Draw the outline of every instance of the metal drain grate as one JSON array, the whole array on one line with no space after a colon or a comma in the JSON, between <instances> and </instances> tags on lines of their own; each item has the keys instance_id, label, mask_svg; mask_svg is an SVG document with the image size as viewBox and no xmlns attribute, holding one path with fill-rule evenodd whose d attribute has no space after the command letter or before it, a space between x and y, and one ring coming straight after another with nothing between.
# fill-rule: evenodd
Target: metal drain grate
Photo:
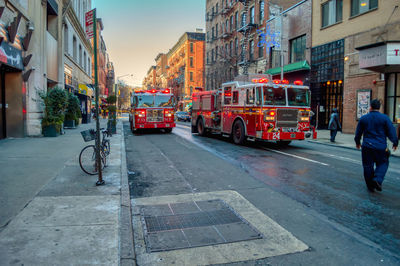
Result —
<instances>
[{"instance_id":1,"label":"metal drain grate","mask_svg":"<svg viewBox=\"0 0 400 266\"><path fill-rule=\"evenodd\" d=\"M145 236L147 252L163 251L186 248L226 243L262 238L262 235L222 200L213 200L209 201L203 201L161 205L141 206L142 221Z\"/></svg>"}]
</instances>

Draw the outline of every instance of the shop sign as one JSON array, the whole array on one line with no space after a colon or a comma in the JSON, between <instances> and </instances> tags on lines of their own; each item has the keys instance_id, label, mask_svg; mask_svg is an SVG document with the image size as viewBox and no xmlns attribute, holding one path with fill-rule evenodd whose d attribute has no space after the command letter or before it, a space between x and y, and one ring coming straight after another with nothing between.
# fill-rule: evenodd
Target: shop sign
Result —
<instances>
[{"instance_id":1,"label":"shop sign","mask_svg":"<svg viewBox=\"0 0 400 266\"><path fill-rule=\"evenodd\" d=\"M93 24L94 22L94 9L85 13L85 26L86 38L89 39L93 38L94 34Z\"/></svg>"},{"instance_id":2,"label":"shop sign","mask_svg":"<svg viewBox=\"0 0 400 266\"><path fill-rule=\"evenodd\" d=\"M360 68L368 68L380 66L391 65L400 65L400 43L387 43L387 44L376 47L365 49L360 51L359 58L359 62Z\"/></svg>"},{"instance_id":3,"label":"shop sign","mask_svg":"<svg viewBox=\"0 0 400 266\"><path fill-rule=\"evenodd\" d=\"M3 41L1 42L0 51L0 62L16 68L22 70L24 69L23 63L22 50L21 43L20 39L18 35L15 37L15 39L14 43L9 43L8 40L8 35L4 24L0 23L0 37L3 37Z\"/></svg>"}]
</instances>

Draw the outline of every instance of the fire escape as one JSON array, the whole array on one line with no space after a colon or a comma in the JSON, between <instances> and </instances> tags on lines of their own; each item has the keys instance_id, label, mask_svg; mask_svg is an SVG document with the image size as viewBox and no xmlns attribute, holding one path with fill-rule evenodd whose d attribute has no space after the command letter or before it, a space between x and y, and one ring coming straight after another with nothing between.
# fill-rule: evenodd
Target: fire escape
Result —
<instances>
[{"instance_id":1,"label":"fire escape","mask_svg":"<svg viewBox=\"0 0 400 266\"><path fill-rule=\"evenodd\" d=\"M241 59L239 63L242 66L244 75L248 75L248 72L249 62L247 58L248 46L250 32L252 29L257 27L257 25L252 21L247 22L247 17L249 10L249 5L251 0L238 0L243 4L242 17L241 26L238 30L238 32L242 33L244 37L243 40L241 55Z\"/></svg>"}]
</instances>

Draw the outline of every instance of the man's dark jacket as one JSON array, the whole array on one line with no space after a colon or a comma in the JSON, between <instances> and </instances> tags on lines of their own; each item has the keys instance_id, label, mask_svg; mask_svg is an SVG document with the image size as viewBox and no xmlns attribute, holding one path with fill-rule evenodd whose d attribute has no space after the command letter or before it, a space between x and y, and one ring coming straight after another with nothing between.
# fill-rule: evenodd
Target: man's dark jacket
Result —
<instances>
[{"instance_id":1,"label":"man's dark jacket","mask_svg":"<svg viewBox=\"0 0 400 266\"><path fill-rule=\"evenodd\" d=\"M377 111L372 111L367 114L361 117L357 126L355 137L354 139L357 145L360 144L360 139L363 134L363 141L362 146L368 148L380 150L385 150L387 147L387 143L386 138L388 137L394 146L398 147L398 139L393 125L388 116Z\"/></svg>"}]
</instances>

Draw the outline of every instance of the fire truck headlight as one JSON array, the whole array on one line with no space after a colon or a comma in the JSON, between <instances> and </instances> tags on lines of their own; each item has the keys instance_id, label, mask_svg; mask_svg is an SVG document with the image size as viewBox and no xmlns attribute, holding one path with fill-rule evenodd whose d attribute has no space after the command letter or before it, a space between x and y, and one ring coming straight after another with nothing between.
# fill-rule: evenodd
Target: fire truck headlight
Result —
<instances>
[{"instance_id":1,"label":"fire truck headlight","mask_svg":"<svg viewBox=\"0 0 400 266\"><path fill-rule=\"evenodd\" d=\"M274 121L275 119L276 112L274 111L268 111L264 113L264 121Z\"/></svg>"},{"instance_id":2,"label":"fire truck headlight","mask_svg":"<svg viewBox=\"0 0 400 266\"><path fill-rule=\"evenodd\" d=\"M145 117L145 111L137 111L136 114L137 116L143 118L141 117Z\"/></svg>"}]
</instances>

